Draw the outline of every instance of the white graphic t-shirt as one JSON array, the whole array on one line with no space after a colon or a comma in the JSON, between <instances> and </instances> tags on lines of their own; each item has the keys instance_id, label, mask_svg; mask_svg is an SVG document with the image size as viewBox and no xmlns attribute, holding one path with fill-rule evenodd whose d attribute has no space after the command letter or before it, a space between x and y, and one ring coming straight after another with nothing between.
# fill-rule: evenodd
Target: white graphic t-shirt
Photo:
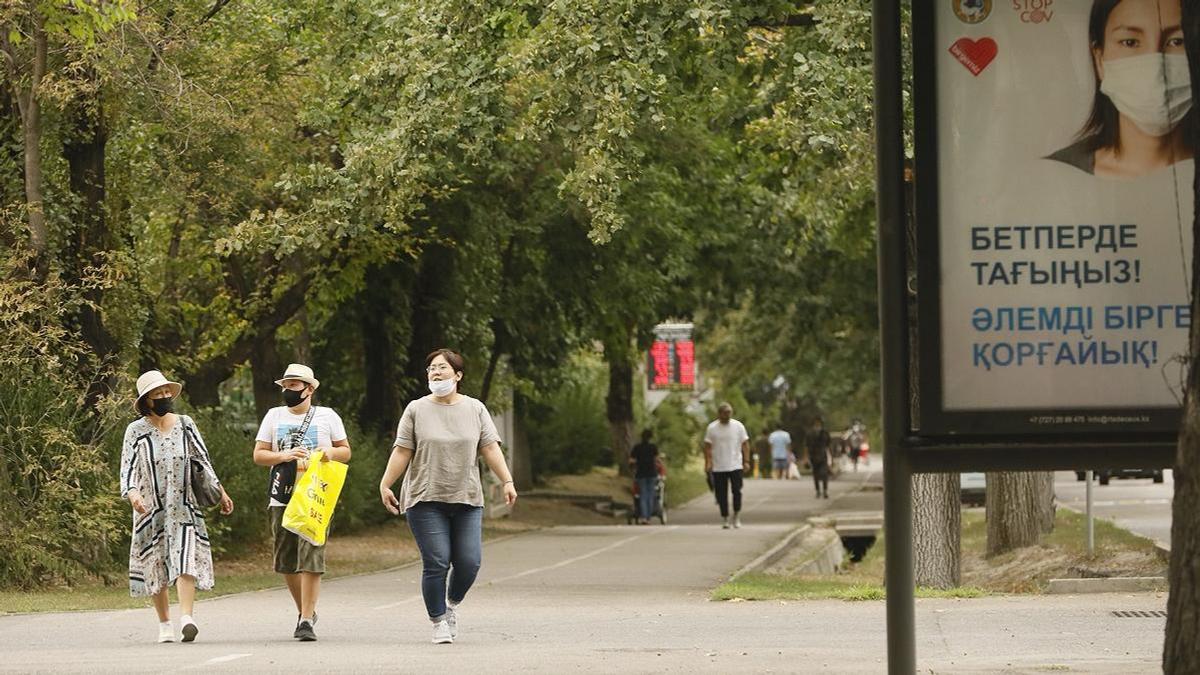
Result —
<instances>
[{"instance_id":1,"label":"white graphic t-shirt","mask_svg":"<svg viewBox=\"0 0 1200 675\"><path fill-rule=\"evenodd\" d=\"M282 406L270 409L264 417L256 437L256 441L268 443L275 452L282 452L301 445L311 453L319 447L330 447L333 442L345 440L347 436L340 416L331 407L315 406L312 420L303 438L299 438L297 433L303 424L305 414L295 414L290 412L287 407ZM287 506L271 498L269 506ZM298 472L297 483L303 474Z\"/></svg>"}]
</instances>

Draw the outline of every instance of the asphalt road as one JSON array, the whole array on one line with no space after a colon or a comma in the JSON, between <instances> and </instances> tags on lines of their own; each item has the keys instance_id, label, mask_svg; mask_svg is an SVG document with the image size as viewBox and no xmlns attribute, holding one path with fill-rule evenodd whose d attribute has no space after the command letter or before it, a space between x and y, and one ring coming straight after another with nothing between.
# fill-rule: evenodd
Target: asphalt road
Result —
<instances>
[{"instance_id":1,"label":"asphalt road","mask_svg":"<svg viewBox=\"0 0 1200 675\"><path fill-rule=\"evenodd\" d=\"M708 591L773 544L805 516L823 511L862 510L880 502L878 491L854 492L864 474L846 476L830 486L835 499L814 501L809 482L748 481L742 530L721 530L709 495L671 513L669 525L554 528L488 543L480 579L461 609L459 640L454 645L433 645L419 592L419 567L412 566L377 574L333 580L323 586L317 643L296 643L291 637L295 614L285 591L279 589L226 597L199 603L196 614L202 631L196 643L155 644L156 623L151 609L0 617L0 672L168 672L197 670L239 672L622 672L883 672L885 668L885 608L883 602L709 602ZM1116 618L1113 610L1162 611L1166 598L1153 594L1076 597L1008 597L967 600L923 600L917 602L918 652L922 673L1073 671L1122 673L1155 672L1161 648L1162 618Z\"/></svg>"},{"instance_id":2,"label":"asphalt road","mask_svg":"<svg viewBox=\"0 0 1200 675\"><path fill-rule=\"evenodd\" d=\"M1152 539L1169 549L1171 524L1171 506L1174 488L1172 470L1164 470L1164 483L1154 484L1152 479L1112 479L1108 485L1100 485L1098 481L1093 482L1093 512L1096 517L1113 521L1120 526L1142 536ZM1055 492L1060 503L1080 512L1084 512L1086 507L1086 482L1077 480L1074 472L1057 472L1055 476Z\"/></svg>"}]
</instances>

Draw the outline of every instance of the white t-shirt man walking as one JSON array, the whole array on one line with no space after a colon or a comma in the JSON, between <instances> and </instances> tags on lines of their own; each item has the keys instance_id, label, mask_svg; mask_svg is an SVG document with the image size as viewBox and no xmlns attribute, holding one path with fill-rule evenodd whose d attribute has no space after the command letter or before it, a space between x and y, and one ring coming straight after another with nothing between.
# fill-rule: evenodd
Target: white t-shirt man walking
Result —
<instances>
[{"instance_id":1,"label":"white t-shirt man walking","mask_svg":"<svg viewBox=\"0 0 1200 675\"><path fill-rule=\"evenodd\" d=\"M721 403L718 409L718 419L708 425L704 440L705 468L713 476L713 485L724 528L739 528L742 499L743 472L750 467L750 449L748 433L741 422L732 418L733 407L728 403ZM731 519L727 494L731 488L733 496L733 513Z\"/></svg>"}]
</instances>

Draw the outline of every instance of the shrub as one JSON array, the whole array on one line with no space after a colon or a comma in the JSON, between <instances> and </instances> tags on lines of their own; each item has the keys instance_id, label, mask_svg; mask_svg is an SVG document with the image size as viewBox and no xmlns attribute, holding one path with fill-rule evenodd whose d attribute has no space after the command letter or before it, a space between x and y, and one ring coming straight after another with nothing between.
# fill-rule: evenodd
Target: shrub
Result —
<instances>
[{"instance_id":1,"label":"shrub","mask_svg":"<svg viewBox=\"0 0 1200 675\"><path fill-rule=\"evenodd\" d=\"M687 410L688 399L680 393L673 393L658 405L650 416L649 425L654 434L654 441L666 458L669 469L683 469L688 463L689 459L702 453L701 444L705 423Z\"/></svg>"},{"instance_id":2,"label":"shrub","mask_svg":"<svg viewBox=\"0 0 1200 675\"><path fill-rule=\"evenodd\" d=\"M527 410L527 424L532 467L535 477L557 474L582 473L597 465L611 464L609 428L605 412L605 396L607 389L606 371L602 362L594 358L576 358L568 368L563 369L559 386L529 403Z\"/></svg>"}]
</instances>

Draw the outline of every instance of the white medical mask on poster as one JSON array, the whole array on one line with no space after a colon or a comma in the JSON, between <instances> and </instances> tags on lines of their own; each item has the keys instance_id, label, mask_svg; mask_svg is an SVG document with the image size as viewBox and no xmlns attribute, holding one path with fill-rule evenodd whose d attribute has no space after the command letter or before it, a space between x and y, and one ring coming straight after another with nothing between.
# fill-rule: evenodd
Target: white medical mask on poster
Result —
<instances>
[{"instance_id":1,"label":"white medical mask on poster","mask_svg":"<svg viewBox=\"0 0 1200 675\"><path fill-rule=\"evenodd\" d=\"M429 389L433 395L440 397L446 397L455 391L457 382L451 379L437 381L429 379L428 383Z\"/></svg>"},{"instance_id":2,"label":"white medical mask on poster","mask_svg":"<svg viewBox=\"0 0 1200 675\"><path fill-rule=\"evenodd\" d=\"M1103 61L1104 76L1099 90L1108 96L1120 113L1128 118L1142 131L1152 136L1163 136L1170 132L1192 108L1191 84L1186 55L1153 53L1146 55Z\"/></svg>"}]
</instances>

